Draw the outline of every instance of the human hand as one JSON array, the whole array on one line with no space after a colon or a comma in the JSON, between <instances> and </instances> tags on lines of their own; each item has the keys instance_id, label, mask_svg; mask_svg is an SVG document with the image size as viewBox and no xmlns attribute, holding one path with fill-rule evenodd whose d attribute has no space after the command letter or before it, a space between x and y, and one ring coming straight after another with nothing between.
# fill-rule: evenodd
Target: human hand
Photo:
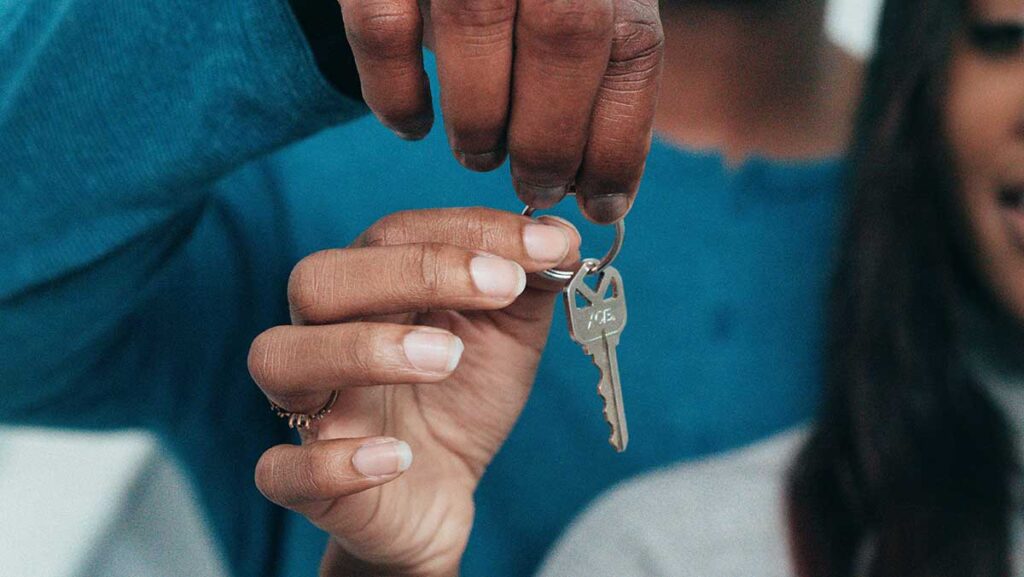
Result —
<instances>
[{"instance_id":1,"label":"human hand","mask_svg":"<svg viewBox=\"0 0 1024 577\"><path fill-rule=\"evenodd\" d=\"M635 195L649 148L661 68L663 36L656 0L338 0L366 102L382 122L404 138L419 139L429 132L433 119L429 84L423 69L421 48L425 40L435 52L441 91L441 104L450 145L457 159L469 169L485 171L498 167L510 152L513 181L520 200L538 208L548 208L562 199L573 182L582 211L594 222L609 223L624 217Z\"/></svg>"},{"instance_id":2,"label":"human hand","mask_svg":"<svg viewBox=\"0 0 1024 577\"><path fill-rule=\"evenodd\" d=\"M340 391L333 410L302 433L302 446L282 445L269 449L258 462L255 482L271 501L301 513L331 535L321 575L456 576L473 518L473 491L490 460L506 438L527 399L549 328L557 287L525 274L556 266L566 267L578 261L579 235L572 226L547 216L538 221L510 213L477 208L405 212L388 216L363 233L350 248L316 253L302 260L292 272L288 290L294 325L275 327L256 337L248 359L252 376L270 399L290 412L313 413L324 404L332 390ZM417 463L403 473L411 460L410 449Z\"/></svg>"}]
</instances>

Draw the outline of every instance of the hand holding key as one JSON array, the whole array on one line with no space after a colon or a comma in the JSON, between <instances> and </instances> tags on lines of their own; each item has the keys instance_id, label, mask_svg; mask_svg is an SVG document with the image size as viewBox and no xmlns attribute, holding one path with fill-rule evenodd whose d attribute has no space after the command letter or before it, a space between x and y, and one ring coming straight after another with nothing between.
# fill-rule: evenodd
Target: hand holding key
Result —
<instances>
[{"instance_id":1,"label":"hand holding key","mask_svg":"<svg viewBox=\"0 0 1024 577\"><path fill-rule=\"evenodd\" d=\"M473 519L473 492L484 469L507 436L528 395L545 342L559 285L525 275L553 267L570 267L578 261L579 235L568 225L545 216L540 220L488 209L449 209L399 213L386 217L369 229L349 248L315 253L294 267L288 291L295 324L272 328L256 338L249 353L251 374L271 401L288 411L313 414L338 390L333 409L302 433L302 446L284 445L271 448L261 458L256 471L257 485L270 500L304 515L331 535L321 575L455 576Z\"/></svg>"}]
</instances>

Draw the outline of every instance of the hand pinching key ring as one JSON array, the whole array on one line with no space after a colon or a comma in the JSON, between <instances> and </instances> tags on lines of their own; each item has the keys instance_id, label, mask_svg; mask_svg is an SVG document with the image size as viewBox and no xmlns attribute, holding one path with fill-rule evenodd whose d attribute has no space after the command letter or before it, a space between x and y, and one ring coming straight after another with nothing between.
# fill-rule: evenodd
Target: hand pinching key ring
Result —
<instances>
[{"instance_id":1,"label":"hand pinching key ring","mask_svg":"<svg viewBox=\"0 0 1024 577\"><path fill-rule=\"evenodd\" d=\"M619 220L614 224L615 228L615 237L611 247L604 257L597 261L595 265L590 265L588 261L594 261L594 259L584 259L585 263L581 266L590 267L586 274L595 274L601 272L612 263L619 254L623 246L625 234L625 229L624 220ZM552 268L538 273L543 278L557 282L568 283L575 276L578 271L571 271ZM527 216L532 216L536 211L535 207L527 206L522 210L522 215Z\"/></svg>"}]
</instances>

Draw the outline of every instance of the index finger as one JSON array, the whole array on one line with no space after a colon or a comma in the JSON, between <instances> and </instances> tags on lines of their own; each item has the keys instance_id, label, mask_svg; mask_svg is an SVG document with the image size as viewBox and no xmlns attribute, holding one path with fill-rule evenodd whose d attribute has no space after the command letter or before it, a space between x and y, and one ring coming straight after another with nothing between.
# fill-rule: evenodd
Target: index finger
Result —
<instances>
[{"instance_id":1,"label":"index finger","mask_svg":"<svg viewBox=\"0 0 1024 577\"><path fill-rule=\"evenodd\" d=\"M578 259L580 236L577 230L567 222L547 216L536 220L514 213L487 208L473 207L402 211L383 217L368 229L352 244L356 247L383 246L429 242L444 243L475 251L481 251L516 261L530 274Z\"/></svg>"},{"instance_id":2,"label":"index finger","mask_svg":"<svg viewBox=\"0 0 1024 577\"><path fill-rule=\"evenodd\" d=\"M429 84L422 62L422 17L416 0L338 0L341 8L347 37L356 64L363 96L367 104L384 125L405 139L420 139L428 133L433 121Z\"/></svg>"},{"instance_id":3,"label":"index finger","mask_svg":"<svg viewBox=\"0 0 1024 577\"><path fill-rule=\"evenodd\" d=\"M513 49L512 35L516 9L516 0L434 0L431 5L435 52L441 92L441 106L451 148L457 159L467 168L483 171L494 169L503 162L505 155L504 142L507 120Z\"/></svg>"}]
</instances>

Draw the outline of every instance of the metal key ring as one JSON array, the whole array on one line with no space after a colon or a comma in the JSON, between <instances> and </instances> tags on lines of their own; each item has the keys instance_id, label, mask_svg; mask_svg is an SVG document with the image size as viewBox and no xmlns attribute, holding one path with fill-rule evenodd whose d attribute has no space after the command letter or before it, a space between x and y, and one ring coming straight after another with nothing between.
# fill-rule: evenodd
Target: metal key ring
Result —
<instances>
[{"instance_id":1,"label":"metal key ring","mask_svg":"<svg viewBox=\"0 0 1024 577\"><path fill-rule=\"evenodd\" d=\"M624 243L625 231L624 218L614 223L615 229L615 238L611 247L604 257L599 260L593 259L582 259L581 267L590 267L586 274L595 274L600 272L613 262L620 252ZM575 276L578 271L570 271L552 268L537 273L542 277L553 281L567 283ZM528 205L522 210L522 215L530 217L536 212L535 208Z\"/></svg>"}]
</instances>

